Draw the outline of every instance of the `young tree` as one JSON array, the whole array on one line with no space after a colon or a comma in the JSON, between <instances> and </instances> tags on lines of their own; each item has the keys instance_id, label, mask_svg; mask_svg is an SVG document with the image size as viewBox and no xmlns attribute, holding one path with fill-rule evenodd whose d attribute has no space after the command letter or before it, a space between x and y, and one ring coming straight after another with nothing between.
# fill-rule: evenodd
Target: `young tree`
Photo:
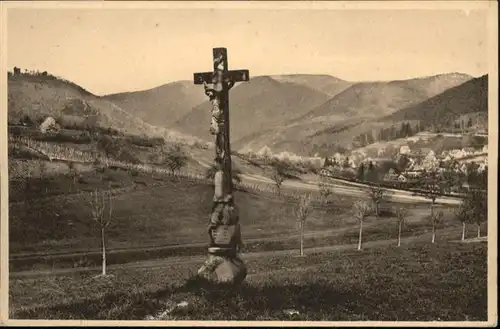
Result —
<instances>
[{"instance_id":1,"label":"young tree","mask_svg":"<svg viewBox=\"0 0 500 329\"><path fill-rule=\"evenodd\" d=\"M33 174L32 170L28 167L24 174L22 178L23 186L23 192L25 208L28 212L32 208L35 202L34 198L35 199L33 191Z\"/></svg>"},{"instance_id":2,"label":"young tree","mask_svg":"<svg viewBox=\"0 0 500 329\"><path fill-rule=\"evenodd\" d=\"M358 168L357 173L357 179L361 181L365 180L364 179L365 173L365 168L364 163L361 163Z\"/></svg>"},{"instance_id":3,"label":"young tree","mask_svg":"<svg viewBox=\"0 0 500 329\"><path fill-rule=\"evenodd\" d=\"M358 245L358 250L361 250L362 246L362 237L363 223L366 217L369 215L370 211L370 207L368 203L364 201L355 201L353 209L354 215L358 220L360 224L359 234Z\"/></svg>"},{"instance_id":4,"label":"young tree","mask_svg":"<svg viewBox=\"0 0 500 329\"><path fill-rule=\"evenodd\" d=\"M75 163L70 161L68 164L69 174L72 180L72 190L75 188L78 177L78 173L75 166Z\"/></svg>"},{"instance_id":5,"label":"young tree","mask_svg":"<svg viewBox=\"0 0 500 329\"><path fill-rule=\"evenodd\" d=\"M436 203L437 198L442 194L450 191L450 182L446 181L441 173L434 171L430 171L428 172L424 172L419 178L419 190L416 194L423 196L431 201L431 205L430 209L431 211L430 217L433 222L436 217L434 215L434 210Z\"/></svg>"},{"instance_id":6,"label":"young tree","mask_svg":"<svg viewBox=\"0 0 500 329\"><path fill-rule=\"evenodd\" d=\"M379 212L380 204L382 202L384 195L385 191L384 189L380 187L375 186L369 188L368 193L369 196L372 201L373 208L375 215L378 219L379 216Z\"/></svg>"},{"instance_id":7,"label":"young tree","mask_svg":"<svg viewBox=\"0 0 500 329\"><path fill-rule=\"evenodd\" d=\"M280 161L274 161L272 165L272 169L271 178L274 182L279 196L281 193L281 186L287 175L287 172L288 168L286 164Z\"/></svg>"},{"instance_id":8,"label":"young tree","mask_svg":"<svg viewBox=\"0 0 500 329\"><path fill-rule=\"evenodd\" d=\"M342 165L343 169L345 169L350 168L349 159L350 158L346 156L346 158L344 160Z\"/></svg>"},{"instance_id":9,"label":"young tree","mask_svg":"<svg viewBox=\"0 0 500 329\"><path fill-rule=\"evenodd\" d=\"M310 214L312 209L311 208L311 198L310 194L300 195L299 201L295 213L297 221L299 225L300 233L300 255L304 257L304 228L305 222L307 218Z\"/></svg>"},{"instance_id":10,"label":"young tree","mask_svg":"<svg viewBox=\"0 0 500 329\"><path fill-rule=\"evenodd\" d=\"M327 204L328 200L328 197L333 194L333 191L329 185L328 185L323 181L321 181L318 185L321 197L324 205Z\"/></svg>"},{"instance_id":11,"label":"young tree","mask_svg":"<svg viewBox=\"0 0 500 329\"><path fill-rule=\"evenodd\" d=\"M483 190L474 188L469 188L465 199L463 203L462 208L461 215L469 222L475 222L477 229L477 238L480 238L481 234L481 224L485 221L487 221L487 192Z\"/></svg>"},{"instance_id":12,"label":"young tree","mask_svg":"<svg viewBox=\"0 0 500 329\"><path fill-rule=\"evenodd\" d=\"M430 219L432 223L432 243L435 243L436 234L437 226L441 221L443 216L443 212L441 211L437 212L439 213L431 213Z\"/></svg>"},{"instance_id":13,"label":"young tree","mask_svg":"<svg viewBox=\"0 0 500 329\"><path fill-rule=\"evenodd\" d=\"M39 172L39 177L41 186L43 186L44 191L47 195L48 192L46 176L47 174L47 162L42 159L41 159L37 161Z\"/></svg>"},{"instance_id":14,"label":"young tree","mask_svg":"<svg viewBox=\"0 0 500 329\"><path fill-rule=\"evenodd\" d=\"M401 236L402 226L408 213L407 209L403 207L397 207L395 210L397 222L398 222L398 241L397 246L400 247L401 243Z\"/></svg>"},{"instance_id":15,"label":"young tree","mask_svg":"<svg viewBox=\"0 0 500 329\"><path fill-rule=\"evenodd\" d=\"M371 182L375 182L379 179L378 178L377 168L372 161L370 161L368 165L368 167L365 174L365 180Z\"/></svg>"},{"instance_id":16,"label":"young tree","mask_svg":"<svg viewBox=\"0 0 500 329\"><path fill-rule=\"evenodd\" d=\"M398 169L400 172L404 172L408 167L410 163L410 161L409 157L405 154L401 154L397 157L397 161Z\"/></svg>"},{"instance_id":17,"label":"young tree","mask_svg":"<svg viewBox=\"0 0 500 329\"><path fill-rule=\"evenodd\" d=\"M101 240L102 262L102 275L105 276L106 274L106 238L105 231L107 227L108 227L112 220L112 200L111 191L101 191L97 189L91 192L91 204L92 218L99 226L101 233Z\"/></svg>"},{"instance_id":18,"label":"young tree","mask_svg":"<svg viewBox=\"0 0 500 329\"><path fill-rule=\"evenodd\" d=\"M464 241L466 236L466 224L470 222L472 222L473 218L473 209L465 207L465 200L461 205L459 209L455 213L455 218L461 222L462 224L462 229L461 240Z\"/></svg>"},{"instance_id":19,"label":"young tree","mask_svg":"<svg viewBox=\"0 0 500 329\"><path fill-rule=\"evenodd\" d=\"M473 124L472 119L470 116L467 123L467 127L469 128L472 127Z\"/></svg>"},{"instance_id":20,"label":"young tree","mask_svg":"<svg viewBox=\"0 0 500 329\"><path fill-rule=\"evenodd\" d=\"M164 159L164 163L170 170L173 176L177 170L178 171L179 171L186 165L188 158L179 145L174 145L169 149L165 155Z\"/></svg>"}]
</instances>

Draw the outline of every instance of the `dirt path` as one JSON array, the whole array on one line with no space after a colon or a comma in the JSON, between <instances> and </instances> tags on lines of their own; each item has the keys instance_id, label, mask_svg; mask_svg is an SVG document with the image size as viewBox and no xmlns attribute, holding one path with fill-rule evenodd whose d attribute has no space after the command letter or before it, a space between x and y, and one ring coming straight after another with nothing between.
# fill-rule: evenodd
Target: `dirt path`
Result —
<instances>
[{"instance_id":1,"label":"dirt path","mask_svg":"<svg viewBox=\"0 0 500 329\"><path fill-rule=\"evenodd\" d=\"M9 260L27 260L48 259L60 257L67 258L82 257L92 255L100 255L101 251L98 249L91 250L87 249L79 249L81 250L66 251L27 253L17 253L9 255ZM179 249L197 247L205 247L207 242L201 242L199 243L194 243L173 245L155 246L148 246L132 248L114 248L109 250L107 254L148 251L159 250ZM286 234L255 238L244 239L244 243L246 244L271 241L283 241L296 239L300 238L298 233L292 233L290 234ZM345 232L358 225L352 225L350 226L327 230L313 231L305 232L303 237L322 237L332 235L337 235ZM365 228L375 225L376 223L366 223Z\"/></svg>"},{"instance_id":2,"label":"dirt path","mask_svg":"<svg viewBox=\"0 0 500 329\"><path fill-rule=\"evenodd\" d=\"M149 260L123 264L112 265L108 266L108 270L123 269L146 268L153 268L166 267L170 265L191 264L202 264L206 258L205 254L200 256L174 257L163 259ZM10 278L31 277L35 277L47 275L64 275L78 273L99 273L101 268L64 268L66 269L24 271L8 273ZM290 250L271 251L244 253L241 256L243 260L249 260L259 258L264 258L280 256L299 255L299 249L288 249ZM305 248L304 253L314 253L334 251L355 250L358 244L349 244L347 245L337 245L321 247ZM368 241L362 245L364 249L392 244L396 245L397 239L391 239L389 240ZM407 237L401 239L402 245L423 238L429 234L424 234L419 236Z\"/></svg>"}]
</instances>

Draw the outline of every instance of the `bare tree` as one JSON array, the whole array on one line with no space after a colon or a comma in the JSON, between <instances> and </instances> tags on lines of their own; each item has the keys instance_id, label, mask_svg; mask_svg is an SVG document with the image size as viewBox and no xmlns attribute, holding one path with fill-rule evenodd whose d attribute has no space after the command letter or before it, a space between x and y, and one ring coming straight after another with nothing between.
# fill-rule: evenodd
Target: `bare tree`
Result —
<instances>
[{"instance_id":1,"label":"bare tree","mask_svg":"<svg viewBox=\"0 0 500 329\"><path fill-rule=\"evenodd\" d=\"M91 202L92 218L99 226L101 233L102 267L102 275L105 276L106 274L106 229L112 221L112 198L111 191L102 191L97 189L91 193Z\"/></svg>"},{"instance_id":2,"label":"bare tree","mask_svg":"<svg viewBox=\"0 0 500 329\"><path fill-rule=\"evenodd\" d=\"M425 172L419 179L419 183L420 191L416 192L416 194L423 196L431 201L431 208L430 206L431 214L431 218L436 218L434 215L434 207L436 203L437 198L442 194L450 191L451 188L449 184L440 173L433 171L429 172Z\"/></svg>"},{"instance_id":3,"label":"bare tree","mask_svg":"<svg viewBox=\"0 0 500 329\"><path fill-rule=\"evenodd\" d=\"M371 209L369 204L367 202L358 200L354 203L353 208L354 215L358 220L360 224L359 236L358 243L358 250L361 250L362 246L362 239L363 223L365 219L369 214Z\"/></svg>"},{"instance_id":4,"label":"bare tree","mask_svg":"<svg viewBox=\"0 0 500 329\"><path fill-rule=\"evenodd\" d=\"M47 163L43 160L41 159L37 161L38 167L38 172L40 179L40 183L44 190L44 191L46 195L48 191L46 178L47 174Z\"/></svg>"},{"instance_id":5,"label":"bare tree","mask_svg":"<svg viewBox=\"0 0 500 329\"><path fill-rule=\"evenodd\" d=\"M395 210L397 222L398 222L398 241L397 246L400 247L401 243L401 236L402 226L404 223L405 219L408 214L408 212L406 208L402 207L397 207Z\"/></svg>"},{"instance_id":6,"label":"bare tree","mask_svg":"<svg viewBox=\"0 0 500 329\"><path fill-rule=\"evenodd\" d=\"M299 202L296 209L295 213L297 221L299 225L300 233L300 255L303 256L304 254L304 228L305 222L310 214L312 209L311 208L311 198L310 194L306 194L299 197Z\"/></svg>"},{"instance_id":7,"label":"bare tree","mask_svg":"<svg viewBox=\"0 0 500 329\"><path fill-rule=\"evenodd\" d=\"M462 225L461 240L462 241L464 241L466 237L466 227L467 223L469 223L473 221L473 209L468 207L467 207L465 199L461 204L460 208L456 211L455 212L455 218L460 221Z\"/></svg>"},{"instance_id":8,"label":"bare tree","mask_svg":"<svg viewBox=\"0 0 500 329\"><path fill-rule=\"evenodd\" d=\"M481 224L487 220L487 192L480 189L469 188L465 199L463 202L457 215L458 219L462 221L463 230L464 232L465 223L475 223L477 228L477 238L480 238L481 234ZM465 234L463 231L462 236L464 241Z\"/></svg>"},{"instance_id":9,"label":"bare tree","mask_svg":"<svg viewBox=\"0 0 500 329\"><path fill-rule=\"evenodd\" d=\"M281 186L285 178L284 174L278 169L276 168L274 168L271 175L271 179L274 181L278 195L282 194L281 193Z\"/></svg>"},{"instance_id":10,"label":"bare tree","mask_svg":"<svg viewBox=\"0 0 500 329\"><path fill-rule=\"evenodd\" d=\"M333 191L330 186L323 181L321 181L318 185L323 204L326 204L328 201L329 196L333 194Z\"/></svg>"},{"instance_id":11,"label":"bare tree","mask_svg":"<svg viewBox=\"0 0 500 329\"><path fill-rule=\"evenodd\" d=\"M69 174L72 180L72 189L74 189L76 185L78 177L78 173L76 169L75 163L73 162L68 162L68 164Z\"/></svg>"},{"instance_id":12,"label":"bare tree","mask_svg":"<svg viewBox=\"0 0 500 329\"><path fill-rule=\"evenodd\" d=\"M372 202L373 207L375 215L378 219L379 215L379 212L380 204L382 201L384 196L385 190L380 187L374 186L376 187L370 187L368 194Z\"/></svg>"},{"instance_id":13,"label":"bare tree","mask_svg":"<svg viewBox=\"0 0 500 329\"><path fill-rule=\"evenodd\" d=\"M443 212L441 211L440 210L437 214L433 211L431 211L431 214L430 219L432 223L432 243L435 243L436 234L437 226L441 221L443 216ZM433 207L435 206L430 206Z\"/></svg>"}]
</instances>

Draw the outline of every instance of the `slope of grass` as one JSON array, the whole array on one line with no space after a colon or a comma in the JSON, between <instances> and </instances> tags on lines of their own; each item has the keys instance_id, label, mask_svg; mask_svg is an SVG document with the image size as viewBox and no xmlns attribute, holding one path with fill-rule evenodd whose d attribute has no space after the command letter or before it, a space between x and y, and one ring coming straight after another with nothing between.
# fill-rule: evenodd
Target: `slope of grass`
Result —
<instances>
[{"instance_id":1,"label":"slope of grass","mask_svg":"<svg viewBox=\"0 0 500 329\"><path fill-rule=\"evenodd\" d=\"M405 80L384 82L362 82L354 84L325 103L305 115L301 120L306 119L336 115L372 117L387 115L409 105L418 103L472 78L466 75L446 74L442 75Z\"/></svg>"},{"instance_id":2,"label":"slope of grass","mask_svg":"<svg viewBox=\"0 0 500 329\"><path fill-rule=\"evenodd\" d=\"M68 177L53 177L30 187L33 193L25 195L22 181L11 184L10 225L10 244L11 252L38 250L85 248L99 247L99 241L95 225L91 219L90 197L88 192L98 187L107 187L109 183L115 188L131 187L123 192L114 196L113 224L109 227L109 247L145 245L155 243L163 245L206 241L206 225L212 204L213 190L212 185L165 176L156 177L143 173L132 174L125 171L110 170L102 173L91 171L85 174L75 183ZM285 199L272 197L264 198L254 194L236 191L235 195L240 209L240 220L245 229L245 235L250 237L254 234L261 235L259 229L269 235L279 233L284 234L294 229L293 205ZM319 210L312 214L311 221L320 223L324 227L332 227L335 220ZM41 192L48 195L59 194L59 198L35 198ZM25 196L34 197L28 208L23 201ZM344 205L338 209L344 209L349 205L348 198L342 198ZM149 188L133 188L139 182ZM63 195L69 192L87 192L82 193ZM158 179L162 182L151 188Z\"/></svg>"},{"instance_id":3,"label":"slope of grass","mask_svg":"<svg viewBox=\"0 0 500 329\"><path fill-rule=\"evenodd\" d=\"M263 257L245 261L250 271L246 281L238 290L222 286L212 287L195 280L188 280L201 264L179 264L166 267L116 270L111 278L98 278L86 276L49 277L14 279L10 280L10 317L17 319L111 319L122 320L143 319L150 315L162 320L273 320L386 321L487 321L487 249L484 243L459 244L443 243L438 244L416 243L395 247L379 247L360 251L324 252L301 257L292 255ZM157 314L182 301L189 303L186 308L158 317ZM295 314L284 313L286 309L296 310Z\"/></svg>"},{"instance_id":4,"label":"slope of grass","mask_svg":"<svg viewBox=\"0 0 500 329\"><path fill-rule=\"evenodd\" d=\"M248 135L264 130L282 125L291 118L301 115L328 100L329 96L326 94L303 85L285 82L279 82L267 76L254 77L248 82L235 86L230 93L231 140L235 141ZM211 104L207 101L193 108L193 110L177 121L175 127L181 131L207 140L212 140L209 130Z\"/></svg>"},{"instance_id":5,"label":"slope of grass","mask_svg":"<svg viewBox=\"0 0 500 329\"><path fill-rule=\"evenodd\" d=\"M484 76L470 80L443 92L423 102L402 109L382 119L384 121L413 120L421 120L427 125L435 125L445 127L453 127L454 122L462 115L474 112L479 112L488 113L488 74Z\"/></svg>"},{"instance_id":6,"label":"slope of grass","mask_svg":"<svg viewBox=\"0 0 500 329\"><path fill-rule=\"evenodd\" d=\"M107 95L102 98L111 101L135 116L150 124L157 126L170 127L176 121L186 114L195 106L203 102L207 99L202 86L194 85L192 81L178 81L147 90Z\"/></svg>"},{"instance_id":7,"label":"slope of grass","mask_svg":"<svg viewBox=\"0 0 500 329\"><path fill-rule=\"evenodd\" d=\"M48 116L52 116L61 123L96 126L106 128L110 127L124 133L130 134L163 137L170 140L176 140L186 143L202 142L198 139L163 127L159 127L145 122L106 98L99 97L86 91L72 82L39 76L22 76L13 78L9 76L8 87L8 117L9 123L18 123L20 119L27 115L34 121L42 120Z\"/></svg>"}]
</instances>

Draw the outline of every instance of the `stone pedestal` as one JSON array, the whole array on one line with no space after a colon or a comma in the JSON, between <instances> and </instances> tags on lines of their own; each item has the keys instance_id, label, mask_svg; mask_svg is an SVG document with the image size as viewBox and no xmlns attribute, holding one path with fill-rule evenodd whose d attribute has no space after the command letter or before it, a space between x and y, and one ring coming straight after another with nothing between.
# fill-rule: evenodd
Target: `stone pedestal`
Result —
<instances>
[{"instance_id":1,"label":"stone pedestal","mask_svg":"<svg viewBox=\"0 0 500 329\"><path fill-rule=\"evenodd\" d=\"M214 283L222 283L239 284L244 280L247 274L247 269L243 261L238 254L238 249L241 244L241 238L239 224L233 225L228 225L220 224L210 228L209 233L211 240L210 246L208 249L208 258L203 266L198 270L198 275ZM226 215L230 218L229 214Z\"/></svg>"},{"instance_id":2,"label":"stone pedestal","mask_svg":"<svg viewBox=\"0 0 500 329\"><path fill-rule=\"evenodd\" d=\"M199 269L198 274L201 277L213 283L220 283L239 284L243 282L247 274L247 269L244 263L238 255L225 256L219 255L209 254L208 258L204 265Z\"/></svg>"}]
</instances>

